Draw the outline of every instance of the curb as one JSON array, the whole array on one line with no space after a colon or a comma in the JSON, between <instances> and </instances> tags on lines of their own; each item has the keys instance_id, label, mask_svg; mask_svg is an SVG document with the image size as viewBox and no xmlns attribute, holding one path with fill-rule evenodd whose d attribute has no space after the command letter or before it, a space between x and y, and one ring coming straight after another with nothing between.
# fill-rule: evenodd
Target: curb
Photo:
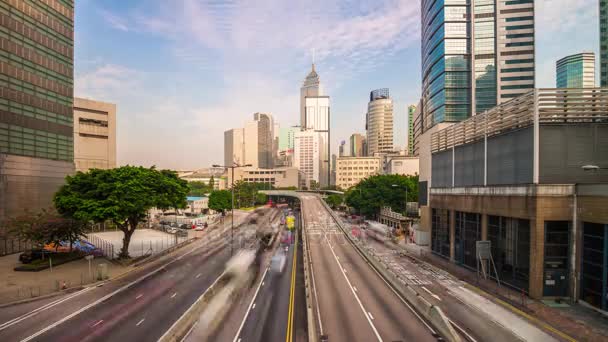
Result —
<instances>
[{"instance_id":1,"label":"curb","mask_svg":"<svg viewBox=\"0 0 608 342\"><path fill-rule=\"evenodd\" d=\"M73 293L84 289L87 286L77 286L79 287L74 287L64 290L62 290L43 295L19 300L0 304L0 308L4 308L36 301L39 300L55 297L60 295Z\"/></svg>"}]
</instances>

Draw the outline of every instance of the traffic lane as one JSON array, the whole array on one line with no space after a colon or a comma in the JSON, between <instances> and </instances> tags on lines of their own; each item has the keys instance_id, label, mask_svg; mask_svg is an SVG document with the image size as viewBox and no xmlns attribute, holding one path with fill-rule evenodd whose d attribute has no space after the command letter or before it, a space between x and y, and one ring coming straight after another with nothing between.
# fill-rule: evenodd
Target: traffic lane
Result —
<instances>
[{"instance_id":1,"label":"traffic lane","mask_svg":"<svg viewBox=\"0 0 608 342\"><path fill-rule=\"evenodd\" d=\"M145 289L134 288L133 291L126 291L112 298L92 312L78 316L59 329L54 329L52 333L41 336L41 340L80 341L156 341L171 326L224 271L224 262L206 262L193 264L191 268L177 272L168 272L152 283L147 284ZM227 260L229 256L229 251L223 250L219 254L214 256L223 261Z\"/></svg>"},{"instance_id":2,"label":"traffic lane","mask_svg":"<svg viewBox=\"0 0 608 342\"><path fill-rule=\"evenodd\" d=\"M159 268L185 255L202 252L206 246L225 238L226 232L220 229L212 229L207 235L184 248L134 270L122 277L88 287L83 290L37 301L7 307L2 309L2 318L0 325L0 339L7 337L19 335L20 331L28 331L42 328L102 297L139 278L155 269ZM5 325L11 320L15 324Z\"/></svg>"},{"instance_id":3,"label":"traffic lane","mask_svg":"<svg viewBox=\"0 0 608 342\"><path fill-rule=\"evenodd\" d=\"M320 238L322 233L308 235L311 260L311 270L313 274L318 300L318 308L322 325L321 334L326 335L332 341L374 341L376 338L363 312L358 306L351 288L343 276L339 267L335 261L327 242ZM302 204L306 222L311 219L307 210L307 204Z\"/></svg>"},{"instance_id":4,"label":"traffic lane","mask_svg":"<svg viewBox=\"0 0 608 342\"><path fill-rule=\"evenodd\" d=\"M292 270L293 254L289 252L285 258L285 265L283 271L279 272L270 267L262 284L254 302L239 336L244 341L281 341L286 339L287 322L290 296L290 287ZM282 253L279 249L276 253Z\"/></svg>"},{"instance_id":5,"label":"traffic lane","mask_svg":"<svg viewBox=\"0 0 608 342\"><path fill-rule=\"evenodd\" d=\"M437 341L431 331L411 309L404 303L372 268L346 239L344 235L334 237L332 244L352 284L356 287L363 306L368 312L368 316L372 321L382 339L389 341Z\"/></svg>"},{"instance_id":6,"label":"traffic lane","mask_svg":"<svg viewBox=\"0 0 608 342\"><path fill-rule=\"evenodd\" d=\"M297 258L296 263L296 282L295 287L294 310L295 310L294 317L294 336L296 342L308 342L308 328L306 298L304 272L303 241L302 236L302 229L298 230L299 237L299 241L296 247Z\"/></svg>"},{"instance_id":7,"label":"traffic lane","mask_svg":"<svg viewBox=\"0 0 608 342\"><path fill-rule=\"evenodd\" d=\"M156 269L173 270L178 270L187 265L190 260L194 260L200 256L209 253L206 249L209 245L201 245L200 248L191 249L189 253L183 253L180 255L183 259L175 258L176 261L168 265L160 265L159 267L147 269L119 280L106 283L103 287L98 287L88 288L89 292L69 300L48 310L41 312L29 319L8 328L0 332L0 339L5 337L12 340L25 338L50 326L55 324L69 315L75 314L83 308L116 291L144 275ZM132 286L131 289L144 287L153 283L161 273L157 273ZM72 319L78 318L79 314L60 324L56 329L67 323ZM83 312L88 312L103 304L103 303L94 306ZM106 299L109 300L114 297Z\"/></svg>"},{"instance_id":8,"label":"traffic lane","mask_svg":"<svg viewBox=\"0 0 608 342\"><path fill-rule=\"evenodd\" d=\"M203 256L184 261L184 267L168 271L163 271L149 279L115 295L102 303L73 318L37 337L35 341L72 341L125 340L150 340L145 337L160 337L170 326L206 289L223 272L224 263L217 263L205 262L207 257L212 257L214 253L208 253ZM227 252L223 250L224 260L228 258ZM146 329L142 326L147 320Z\"/></svg>"}]
</instances>

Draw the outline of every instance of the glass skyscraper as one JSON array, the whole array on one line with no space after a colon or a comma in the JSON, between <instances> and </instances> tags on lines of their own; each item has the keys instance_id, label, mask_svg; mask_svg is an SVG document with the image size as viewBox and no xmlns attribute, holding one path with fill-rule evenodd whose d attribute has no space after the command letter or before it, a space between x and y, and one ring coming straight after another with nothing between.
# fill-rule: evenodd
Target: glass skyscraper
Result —
<instances>
[{"instance_id":1,"label":"glass skyscraper","mask_svg":"<svg viewBox=\"0 0 608 342\"><path fill-rule=\"evenodd\" d=\"M33 210L49 206L53 195L68 173L73 172L73 30L74 0L2 0L0 4L0 211L0 218L12 215L26 207Z\"/></svg>"},{"instance_id":2,"label":"glass skyscraper","mask_svg":"<svg viewBox=\"0 0 608 342\"><path fill-rule=\"evenodd\" d=\"M608 87L608 0L599 0L599 17L600 39L600 73L601 87Z\"/></svg>"},{"instance_id":3,"label":"glass skyscraper","mask_svg":"<svg viewBox=\"0 0 608 342\"><path fill-rule=\"evenodd\" d=\"M592 52L587 52L564 57L556 62L556 88L590 88L595 87L595 54Z\"/></svg>"},{"instance_id":4,"label":"glass skyscraper","mask_svg":"<svg viewBox=\"0 0 608 342\"><path fill-rule=\"evenodd\" d=\"M422 8L421 16L422 26L422 81L423 129L427 129L438 123L460 121L534 89L534 0L509 1L505 0L421 0Z\"/></svg>"}]
</instances>

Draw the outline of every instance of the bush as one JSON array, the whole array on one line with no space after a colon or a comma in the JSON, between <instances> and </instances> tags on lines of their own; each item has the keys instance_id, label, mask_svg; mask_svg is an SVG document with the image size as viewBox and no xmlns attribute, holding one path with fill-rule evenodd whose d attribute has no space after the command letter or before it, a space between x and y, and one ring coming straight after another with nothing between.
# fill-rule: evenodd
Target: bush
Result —
<instances>
[{"instance_id":1,"label":"bush","mask_svg":"<svg viewBox=\"0 0 608 342\"><path fill-rule=\"evenodd\" d=\"M69 253L58 253L50 255L53 267L83 258L84 254L81 252L73 252ZM38 259L31 262L32 263L22 265L14 268L15 272L16 271L37 272L49 268L49 262L48 257L44 259Z\"/></svg>"}]
</instances>

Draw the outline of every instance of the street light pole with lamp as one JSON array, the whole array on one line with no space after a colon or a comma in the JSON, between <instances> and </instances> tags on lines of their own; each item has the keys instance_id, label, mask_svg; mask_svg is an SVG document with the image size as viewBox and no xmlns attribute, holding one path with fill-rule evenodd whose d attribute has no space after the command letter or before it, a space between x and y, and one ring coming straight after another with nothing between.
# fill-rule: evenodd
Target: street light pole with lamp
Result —
<instances>
[{"instance_id":1,"label":"street light pole with lamp","mask_svg":"<svg viewBox=\"0 0 608 342\"><path fill-rule=\"evenodd\" d=\"M234 243L233 238L234 240L234 172L235 168L251 167L253 165L251 164L240 165L236 163L235 163L231 166L225 166L214 164L213 167L218 168L231 169L231 193L232 191L231 200L231 256L233 255Z\"/></svg>"}]
</instances>

